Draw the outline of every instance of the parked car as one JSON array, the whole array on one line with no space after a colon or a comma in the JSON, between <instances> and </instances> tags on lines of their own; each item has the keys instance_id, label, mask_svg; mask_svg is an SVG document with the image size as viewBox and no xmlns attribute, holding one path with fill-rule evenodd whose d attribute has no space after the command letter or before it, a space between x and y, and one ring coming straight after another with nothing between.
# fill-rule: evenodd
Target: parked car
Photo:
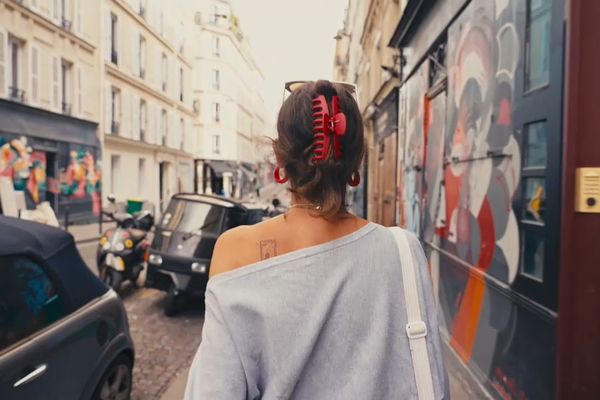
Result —
<instances>
[{"instance_id":1,"label":"parked car","mask_svg":"<svg viewBox=\"0 0 600 400\"><path fill-rule=\"evenodd\" d=\"M221 197L196 194L177 194L172 197L155 229L155 235L149 251L146 286L168 292L164 311L167 316L174 315L186 298L195 297L203 300L210 268L210 263L216 240L224 231L240 225L249 225L261 222L267 214L266 208L259 205L246 205Z\"/></svg>"},{"instance_id":2,"label":"parked car","mask_svg":"<svg viewBox=\"0 0 600 400\"><path fill-rule=\"evenodd\" d=\"M134 349L125 310L117 294L104 285L87 267L76 248L72 235L60 229L32 222L0 216L0 398L4 400L21 399L129 399L131 389Z\"/></svg>"}]
</instances>

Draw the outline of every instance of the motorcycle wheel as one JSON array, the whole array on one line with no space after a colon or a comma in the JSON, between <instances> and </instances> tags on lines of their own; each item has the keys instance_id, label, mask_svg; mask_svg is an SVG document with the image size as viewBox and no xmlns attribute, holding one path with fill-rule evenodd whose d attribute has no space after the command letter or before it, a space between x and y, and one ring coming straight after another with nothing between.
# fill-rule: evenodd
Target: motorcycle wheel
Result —
<instances>
[{"instance_id":1,"label":"motorcycle wheel","mask_svg":"<svg viewBox=\"0 0 600 400\"><path fill-rule=\"evenodd\" d=\"M175 285L172 284L168 291L166 301L165 299L164 315L169 317L173 316L177 313L178 309L178 303L179 297L176 290Z\"/></svg>"},{"instance_id":2,"label":"motorcycle wheel","mask_svg":"<svg viewBox=\"0 0 600 400\"><path fill-rule=\"evenodd\" d=\"M109 268L106 266L104 266L102 275L101 277L103 282L108 286L114 290L118 292L120 288L123 278L122 274Z\"/></svg>"}]
</instances>

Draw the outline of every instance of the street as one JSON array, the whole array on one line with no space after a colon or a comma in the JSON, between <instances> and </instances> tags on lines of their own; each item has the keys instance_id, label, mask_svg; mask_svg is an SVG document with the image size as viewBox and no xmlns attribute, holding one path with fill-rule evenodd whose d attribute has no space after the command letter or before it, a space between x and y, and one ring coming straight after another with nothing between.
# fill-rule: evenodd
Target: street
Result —
<instances>
[{"instance_id":1,"label":"street","mask_svg":"<svg viewBox=\"0 0 600 400\"><path fill-rule=\"evenodd\" d=\"M143 288L134 288L128 284L124 284L121 294L128 316L132 336L134 341L136 354L135 365L133 373L133 381L132 400L142 400L159 399L168 388L170 383L181 373L186 373L197 348L201 340L201 333L203 321L203 311L191 305L172 318L163 315L163 302L165 297L164 293L156 290ZM85 242L77 246L87 265L96 273L95 253L97 242Z\"/></svg>"}]
</instances>

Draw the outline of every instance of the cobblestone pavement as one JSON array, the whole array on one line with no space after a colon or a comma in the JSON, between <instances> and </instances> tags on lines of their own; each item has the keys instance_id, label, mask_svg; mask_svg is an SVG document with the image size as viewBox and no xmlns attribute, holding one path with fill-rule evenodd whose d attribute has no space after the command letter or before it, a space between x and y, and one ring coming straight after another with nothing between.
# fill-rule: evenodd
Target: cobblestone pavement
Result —
<instances>
[{"instance_id":1,"label":"cobblestone pavement","mask_svg":"<svg viewBox=\"0 0 600 400\"><path fill-rule=\"evenodd\" d=\"M125 307L129 318L131 333L135 344L136 358L133 374L133 383L132 400L150 400L159 399L179 372L187 371L197 348L201 340L201 333L203 321L203 313L200 307L189 306L174 317L167 317L163 315L164 293L150 289L138 289L129 295L125 290L123 294Z\"/></svg>"}]
</instances>

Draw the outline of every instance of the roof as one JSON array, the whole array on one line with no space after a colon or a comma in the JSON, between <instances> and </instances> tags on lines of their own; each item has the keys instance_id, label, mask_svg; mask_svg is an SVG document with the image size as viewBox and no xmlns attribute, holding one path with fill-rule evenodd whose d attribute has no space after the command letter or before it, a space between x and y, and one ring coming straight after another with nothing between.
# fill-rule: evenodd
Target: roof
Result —
<instances>
[{"instance_id":1,"label":"roof","mask_svg":"<svg viewBox=\"0 0 600 400\"><path fill-rule=\"evenodd\" d=\"M192 193L180 193L174 195L173 198L206 203L223 207L231 208L236 207L245 209L245 206L229 198L211 195Z\"/></svg>"},{"instance_id":2,"label":"roof","mask_svg":"<svg viewBox=\"0 0 600 400\"><path fill-rule=\"evenodd\" d=\"M63 248L74 243L72 235L66 232L61 229L38 223L4 216L0 216L0 256L19 253L32 253L37 256L44 259L49 258Z\"/></svg>"}]
</instances>

